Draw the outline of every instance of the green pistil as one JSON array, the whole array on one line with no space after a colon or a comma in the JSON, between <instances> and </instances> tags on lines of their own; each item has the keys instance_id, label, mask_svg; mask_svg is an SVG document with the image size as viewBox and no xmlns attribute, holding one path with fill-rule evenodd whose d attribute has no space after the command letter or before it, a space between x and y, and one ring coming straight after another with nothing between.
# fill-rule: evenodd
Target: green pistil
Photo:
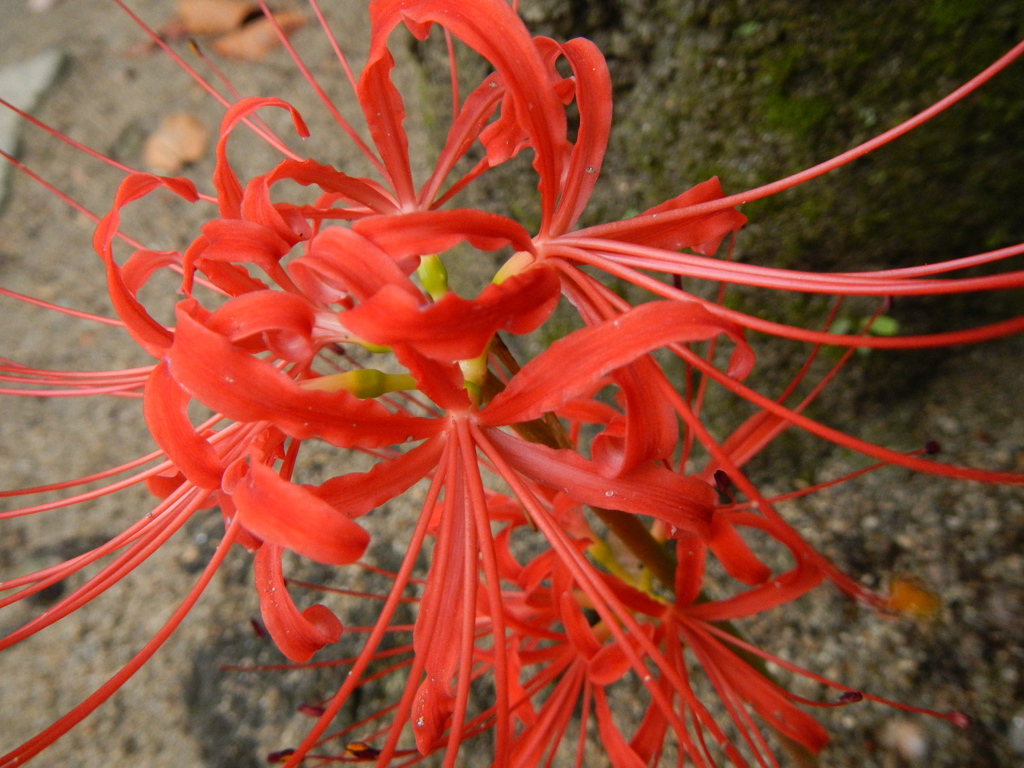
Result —
<instances>
[{"instance_id":1,"label":"green pistil","mask_svg":"<svg viewBox=\"0 0 1024 768\"><path fill-rule=\"evenodd\" d=\"M388 374L375 369L359 369L320 377L302 382L303 388L331 392L346 391L361 399L373 398L387 393L417 389L417 383L414 377L408 374Z\"/></svg>"},{"instance_id":2,"label":"green pistil","mask_svg":"<svg viewBox=\"0 0 1024 768\"><path fill-rule=\"evenodd\" d=\"M501 284L504 280L521 272L534 261L534 255L524 251L519 251L514 254L498 271L492 280L492 284Z\"/></svg>"},{"instance_id":3,"label":"green pistil","mask_svg":"<svg viewBox=\"0 0 1024 768\"><path fill-rule=\"evenodd\" d=\"M417 270L417 274L423 287L434 301L437 301L449 291L447 270L438 255L427 255L421 257Z\"/></svg>"}]
</instances>

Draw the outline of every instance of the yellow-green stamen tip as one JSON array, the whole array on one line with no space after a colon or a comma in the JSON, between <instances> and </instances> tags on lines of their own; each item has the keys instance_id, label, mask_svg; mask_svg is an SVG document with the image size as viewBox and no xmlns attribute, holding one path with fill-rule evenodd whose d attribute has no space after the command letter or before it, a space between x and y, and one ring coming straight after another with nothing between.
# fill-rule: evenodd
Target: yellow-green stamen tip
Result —
<instances>
[{"instance_id":1,"label":"yellow-green stamen tip","mask_svg":"<svg viewBox=\"0 0 1024 768\"><path fill-rule=\"evenodd\" d=\"M519 251L514 254L498 271L492 280L492 284L500 284L505 280L521 272L534 261L534 256L528 252L524 251Z\"/></svg>"},{"instance_id":2,"label":"yellow-green stamen tip","mask_svg":"<svg viewBox=\"0 0 1024 768\"><path fill-rule=\"evenodd\" d=\"M449 291L447 270L438 255L427 255L421 257L417 271L417 275L424 288L433 300L437 301Z\"/></svg>"},{"instance_id":3,"label":"yellow-green stamen tip","mask_svg":"<svg viewBox=\"0 0 1024 768\"><path fill-rule=\"evenodd\" d=\"M320 377L302 382L303 388L331 392L346 391L361 399L373 398L387 393L417 389L417 383L414 377L408 374L388 374L375 369L359 369Z\"/></svg>"}]
</instances>

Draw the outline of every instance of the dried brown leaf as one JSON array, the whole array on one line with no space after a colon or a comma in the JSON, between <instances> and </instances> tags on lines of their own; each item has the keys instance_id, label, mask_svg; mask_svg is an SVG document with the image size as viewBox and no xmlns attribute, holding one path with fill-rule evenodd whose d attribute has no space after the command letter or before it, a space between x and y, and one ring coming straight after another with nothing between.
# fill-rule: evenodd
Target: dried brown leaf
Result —
<instances>
[{"instance_id":1,"label":"dried brown leaf","mask_svg":"<svg viewBox=\"0 0 1024 768\"><path fill-rule=\"evenodd\" d=\"M264 16L246 24L241 28L214 41L212 48L220 56L253 62L262 60L280 44L279 39L271 21ZM298 11L284 11L272 15L287 36L305 24L306 17Z\"/></svg>"},{"instance_id":2,"label":"dried brown leaf","mask_svg":"<svg viewBox=\"0 0 1024 768\"><path fill-rule=\"evenodd\" d=\"M158 173L168 174L177 172L184 166L201 158L207 147L210 132L199 119L188 113L181 112L170 115L163 120L159 128L146 140L143 150L143 162L151 170Z\"/></svg>"},{"instance_id":3,"label":"dried brown leaf","mask_svg":"<svg viewBox=\"0 0 1024 768\"><path fill-rule=\"evenodd\" d=\"M243 0L178 0L178 18L188 35L218 35L232 32L242 27L246 20L260 13L259 5Z\"/></svg>"}]
</instances>

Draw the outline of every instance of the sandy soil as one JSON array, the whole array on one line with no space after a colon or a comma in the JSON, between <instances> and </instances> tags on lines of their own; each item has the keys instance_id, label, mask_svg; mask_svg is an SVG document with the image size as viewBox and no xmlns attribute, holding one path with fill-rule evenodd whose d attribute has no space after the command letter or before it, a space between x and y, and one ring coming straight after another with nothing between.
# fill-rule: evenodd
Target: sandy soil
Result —
<instances>
[{"instance_id":1,"label":"sandy soil","mask_svg":"<svg viewBox=\"0 0 1024 768\"><path fill-rule=\"evenodd\" d=\"M785 510L813 542L848 570L881 587L888 574L910 574L926 580L944 600L941 616L934 622L893 621L866 614L824 589L790 610L763 617L748 628L750 635L790 660L880 695L929 707L968 711L976 723L966 731L865 703L824 716L836 739L822 766L1014 766L1024 751L1024 643L1024 497L1019 491L987 488L886 471ZM119 694L36 761L39 766L258 766L269 752L296 742L307 722L293 707L330 689L330 677L223 672L218 664L274 661L276 655L248 626L258 607L249 583L249 558L238 550L174 637ZM143 139L169 111L188 110L214 129L221 109L164 56L128 57L124 52L141 41L139 29L107 0L62 1L46 14L31 15L19 0L0 3L0 65L19 61L52 47L66 54L65 68L36 113L43 121L92 148L130 165L138 165ZM194 518L174 540L93 604L0 655L1 751L12 748L76 704L124 664L161 624L192 585L219 536L218 514ZM991 468L1024 470L1022 339L956 354L934 365L917 391L861 400L856 385L837 393L832 403L852 407L859 434L907 449L933 438L943 442L947 459ZM134 401L98 399L7 399L0 400L0 486L13 489L88 474L152 450ZM92 222L19 173L0 221L0 281L5 288L111 317L97 260L90 247ZM142 515L151 503L145 493L130 492L82 506L0 523L0 570L15 575L55 563L93 547ZM122 334L4 301L0 354L33 366L82 370L131 367L149 362ZM103 214L120 175L38 130L23 132L21 160L91 211ZM302 108L325 161L362 171L281 51L259 65L224 63L225 72L243 94L282 95ZM151 247L180 248L193 236L204 212L168 198L127 215L125 229ZM784 493L809 474L797 441L766 455L757 471L770 489ZM316 75L337 94L345 94L321 33L308 27L294 39ZM356 58L365 33L358 3L346 1L335 10L347 49ZM240 135L232 150L243 174L270 166L275 156L259 142ZM0 613L0 634L5 634L61 596L55 593ZM837 475L854 465L850 456L834 451L814 454L814 477ZM158 24L172 15L173 1L146 2L146 20ZM185 173L208 190L212 152ZM358 622L367 608L340 600L335 605L348 623ZM899 755L917 737L928 756L911 762Z\"/></svg>"}]
</instances>

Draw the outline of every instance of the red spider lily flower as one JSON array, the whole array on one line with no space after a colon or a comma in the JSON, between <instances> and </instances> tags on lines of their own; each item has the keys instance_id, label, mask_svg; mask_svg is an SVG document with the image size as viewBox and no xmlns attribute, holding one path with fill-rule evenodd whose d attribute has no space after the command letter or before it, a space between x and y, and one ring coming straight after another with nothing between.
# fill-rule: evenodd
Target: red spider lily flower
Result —
<instances>
[{"instance_id":1,"label":"red spider lily flower","mask_svg":"<svg viewBox=\"0 0 1024 768\"><path fill-rule=\"evenodd\" d=\"M428 536L434 538L399 698L388 710L389 722L344 757L387 765L397 756L445 751L444 765L453 765L468 737L493 729L496 765L541 765L564 736L576 701L616 765L643 766L657 758L668 733L696 765L716 763L702 735L709 732L727 760L745 766L744 758L690 687L686 651L700 664L758 765L774 762L746 707L773 729L814 752L824 744L824 731L783 690L733 649L773 659L725 633L720 624L794 600L826 579L870 605L885 604L813 550L744 476L742 466L791 424L892 465L987 482L1022 483L1020 474L948 466L867 443L809 420L782 398L768 399L743 383L754 364L748 329L822 346L911 348L989 339L1024 329L1024 317L958 333L888 339L796 329L744 315L683 292L648 274L683 275L729 283L844 295L917 295L1021 287L1024 272L952 280L938 276L1017 255L1019 247L926 267L866 274L817 275L737 264L712 258L723 241L747 221L735 207L811 178L885 143L973 90L1024 50L1020 46L935 108L838 159L767 187L727 197L715 178L626 221L574 230L598 177L611 124L611 85L604 59L590 41L533 39L511 6L499 1L379 0L370 4L371 38L367 64L353 85L373 146L366 145L316 86L342 128L362 150L380 179L357 177L295 154L258 122L258 109L286 109L299 136L309 133L296 109L279 98L242 98L227 106L217 147L212 196L202 197L190 182L129 172L94 236L112 305L126 331L156 362L146 369L84 378L8 366L7 376L90 394L140 395L159 463L108 489L4 513L13 516L63 506L143 480L160 500L151 514L87 555L4 583L10 605L122 549L80 588L0 641L2 650L90 602L148 556L198 511L218 506L227 534L194 590L155 638L120 673L46 731L0 759L2 765L23 763L80 721L143 664L184 616L235 541L254 552L255 584L266 629L287 659L303 663L346 632L339 617L322 604L299 609L287 588L281 558L286 550L327 565L350 565L362 558L371 537L357 520L424 480L430 485L393 586L337 694L316 709L317 721L302 744L275 756L294 766L331 739L324 736L353 691L366 684ZM494 70L456 106L446 142L425 182L416 185L388 36L402 23L421 40L437 25L485 59ZM217 212L181 252L137 248L122 264L115 254L123 208L157 191L215 204ZM475 178L524 151L532 152L541 216L535 235L509 217L447 205ZM663 349L758 409L735 434L717 441L700 421L700 398L680 392L652 354ZM479 294L467 299L450 292L433 259L460 244L515 254ZM502 356L498 334L530 334L547 319L562 295L575 306L586 325L520 367ZM317 485L299 482L301 446L311 440L375 458L370 471L341 473ZM270 171L242 182L228 159L228 139L245 123L286 154ZM662 583L656 590L622 574L583 514L588 505ZM630 675L648 697L639 727L629 739L609 704L608 691ZM736 529L756 528L791 552L794 567L776 577ZM699 600L707 550L745 590L727 600ZM169 325L141 298L156 274L174 273L181 295ZM510 530L533 525L549 551L521 567L509 548ZM653 300L632 307L582 266L594 268L648 290ZM484 672L494 678L494 705L474 714L469 690ZM724 371L689 347L699 343L733 347ZM712 480L726 475L746 500L719 507ZM274 202L290 183L316 189L314 203ZM689 446L697 441L711 457L702 471L688 474ZM574 102L580 125L570 141L566 107ZM483 159L452 181L478 143ZM215 415L197 426L188 413L198 404ZM493 477L512 490L503 499L486 490ZM581 441L583 422L596 426L596 437ZM602 389L614 392L615 406L597 399ZM74 487L88 478L32 491ZM678 564L666 563L673 537Z\"/></svg>"}]
</instances>

